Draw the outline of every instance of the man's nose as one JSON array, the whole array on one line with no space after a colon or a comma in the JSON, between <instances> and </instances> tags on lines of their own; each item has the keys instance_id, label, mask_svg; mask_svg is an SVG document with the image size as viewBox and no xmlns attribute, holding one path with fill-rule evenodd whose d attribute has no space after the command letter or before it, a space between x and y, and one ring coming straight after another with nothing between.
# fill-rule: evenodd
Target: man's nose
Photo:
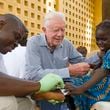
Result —
<instances>
[{"instance_id":1,"label":"man's nose","mask_svg":"<svg viewBox=\"0 0 110 110\"><path fill-rule=\"evenodd\" d=\"M65 33L61 30L59 30L57 34L59 36L65 35L63 34Z\"/></svg>"}]
</instances>

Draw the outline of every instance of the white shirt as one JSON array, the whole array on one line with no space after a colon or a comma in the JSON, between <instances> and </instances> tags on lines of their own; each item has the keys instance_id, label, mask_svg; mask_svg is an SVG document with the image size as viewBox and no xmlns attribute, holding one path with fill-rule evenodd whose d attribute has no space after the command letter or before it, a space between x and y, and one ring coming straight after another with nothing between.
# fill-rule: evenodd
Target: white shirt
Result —
<instances>
[{"instance_id":1,"label":"white shirt","mask_svg":"<svg viewBox=\"0 0 110 110\"><path fill-rule=\"evenodd\" d=\"M7 72L7 74L13 76L21 78L23 77L24 72L25 68L24 70L25 66L25 53L26 47L24 46L17 45L19 46L15 48L12 52L8 52L7 54L3 56L4 60L4 62Z\"/></svg>"},{"instance_id":2,"label":"white shirt","mask_svg":"<svg viewBox=\"0 0 110 110\"><path fill-rule=\"evenodd\" d=\"M7 72L5 67L3 59L3 56L0 52L0 72L5 73Z\"/></svg>"}]
</instances>

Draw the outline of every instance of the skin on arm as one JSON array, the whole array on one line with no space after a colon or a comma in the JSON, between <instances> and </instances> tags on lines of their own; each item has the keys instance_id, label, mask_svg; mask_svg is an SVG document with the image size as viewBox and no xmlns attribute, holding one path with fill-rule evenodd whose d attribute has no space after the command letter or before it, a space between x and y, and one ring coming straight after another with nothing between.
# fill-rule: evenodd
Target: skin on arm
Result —
<instances>
[{"instance_id":1,"label":"skin on arm","mask_svg":"<svg viewBox=\"0 0 110 110\"><path fill-rule=\"evenodd\" d=\"M0 73L0 96L11 96L9 95L22 96L20 97L27 95L32 92L37 91L39 91L40 87L40 82L36 82L23 80L18 78L13 77L2 73Z\"/></svg>"},{"instance_id":2,"label":"skin on arm","mask_svg":"<svg viewBox=\"0 0 110 110\"><path fill-rule=\"evenodd\" d=\"M92 74L92 78L83 85L82 84L81 88L83 91L84 92L93 86L97 83L101 81L107 74L107 71L103 70L105 69L99 68L95 70L93 76Z\"/></svg>"}]
</instances>

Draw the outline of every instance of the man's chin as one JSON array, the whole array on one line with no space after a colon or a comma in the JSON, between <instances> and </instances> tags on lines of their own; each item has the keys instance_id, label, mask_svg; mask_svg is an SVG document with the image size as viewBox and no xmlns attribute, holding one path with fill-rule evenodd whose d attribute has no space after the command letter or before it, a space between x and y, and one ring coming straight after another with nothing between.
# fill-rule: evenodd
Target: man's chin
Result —
<instances>
[{"instance_id":1,"label":"man's chin","mask_svg":"<svg viewBox=\"0 0 110 110\"><path fill-rule=\"evenodd\" d=\"M62 43L60 42L56 42L54 45L57 47L58 46Z\"/></svg>"}]
</instances>

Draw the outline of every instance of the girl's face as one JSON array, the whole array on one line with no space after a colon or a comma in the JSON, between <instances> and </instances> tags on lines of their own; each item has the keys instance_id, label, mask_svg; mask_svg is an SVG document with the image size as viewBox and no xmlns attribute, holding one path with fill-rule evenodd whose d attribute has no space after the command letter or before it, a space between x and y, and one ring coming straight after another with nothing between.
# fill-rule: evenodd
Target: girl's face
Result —
<instances>
[{"instance_id":1,"label":"girl's face","mask_svg":"<svg viewBox=\"0 0 110 110\"><path fill-rule=\"evenodd\" d=\"M98 31L97 29L96 36L96 43L100 50L106 52L109 48L110 50L110 31L107 30L107 31L99 29Z\"/></svg>"}]
</instances>

